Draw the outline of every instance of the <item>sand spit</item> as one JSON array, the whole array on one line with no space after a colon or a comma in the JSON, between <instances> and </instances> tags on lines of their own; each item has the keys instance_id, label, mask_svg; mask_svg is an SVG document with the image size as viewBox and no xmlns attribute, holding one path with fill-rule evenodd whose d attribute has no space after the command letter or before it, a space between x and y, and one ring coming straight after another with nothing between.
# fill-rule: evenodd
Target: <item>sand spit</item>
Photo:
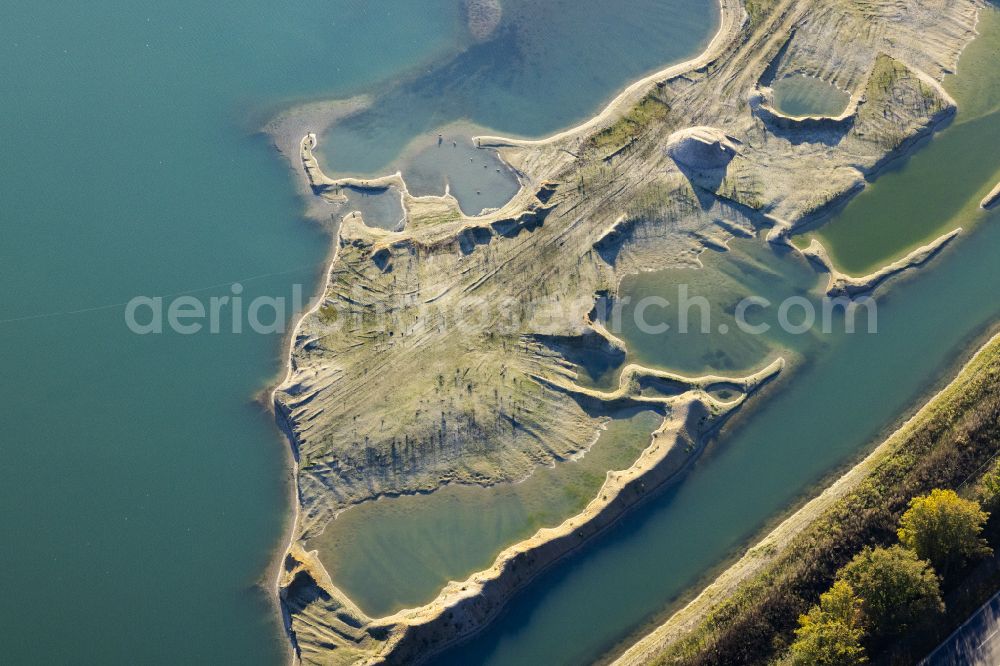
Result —
<instances>
[{"instance_id":1,"label":"sand spit","mask_svg":"<svg viewBox=\"0 0 1000 666\"><path fill-rule=\"evenodd\" d=\"M294 107L280 114L261 128L261 132L267 135L277 151L284 156L295 174L295 180L300 186L300 191L307 203L307 217L326 223L330 213L328 203L340 203L340 199L319 198L311 196L317 192L310 188L312 181L311 175L302 169L301 150L302 143L310 136L314 137L339 121L370 107L373 102L373 97L364 95L344 100L324 101L312 102ZM314 162L317 172L321 172L318 168L318 163Z\"/></svg>"},{"instance_id":2,"label":"sand spit","mask_svg":"<svg viewBox=\"0 0 1000 666\"><path fill-rule=\"evenodd\" d=\"M859 277L852 277L840 271L835 266L826 249L818 239L813 238L809 246L800 250L801 254L830 274L826 294L830 298L859 296L871 292L888 280L906 271L923 266L938 254L953 240L962 233L963 228L958 228L941 236L930 243L915 250L904 257L870 274Z\"/></svg>"},{"instance_id":3,"label":"sand spit","mask_svg":"<svg viewBox=\"0 0 1000 666\"><path fill-rule=\"evenodd\" d=\"M315 133L311 133L302 138L299 152L303 170L310 187L315 194L333 202L346 201L346 196L342 194L341 189L352 189L372 193L379 193L394 187L402 191L406 191L406 185L400 172L376 178L368 179L349 177L334 179L327 176L323 171L314 153L318 145L318 138Z\"/></svg>"},{"instance_id":4,"label":"sand spit","mask_svg":"<svg viewBox=\"0 0 1000 666\"><path fill-rule=\"evenodd\" d=\"M789 543L835 503L863 483L870 473L907 438L909 434L932 414L939 399L965 378L970 368L975 367L983 352L1000 342L1000 336L994 336L960 370L951 384L926 402L920 410L865 458L779 525L760 541L748 549L743 557L721 574L693 600L658 627L637 642L613 662L614 666L644 666L651 663L671 645L689 633L708 617L718 605L730 597L742 583L748 581L782 556Z\"/></svg>"},{"instance_id":5,"label":"sand spit","mask_svg":"<svg viewBox=\"0 0 1000 666\"><path fill-rule=\"evenodd\" d=\"M344 100L317 101L299 105L288 109L271 120L261 128L261 132L268 135L276 149L293 164L303 136L310 134L321 133L337 122L371 107L375 99L368 95L361 95Z\"/></svg>"},{"instance_id":6,"label":"sand spit","mask_svg":"<svg viewBox=\"0 0 1000 666\"><path fill-rule=\"evenodd\" d=\"M599 392L577 386L578 369L564 354L569 348L592 349L595 334L620 353L624 343L590 321L596 293L615 297L623 275L673 266L697 266L706 247L723 248L732 236L760 236L776 224L786 230L859 189L865 176L930 132L955 106L937 83L974 32L978 2L868 0L864 12L845 0L776 0L750 18L738 0L722 0L721 28L705 54L632 85L593 121L548 139L528 142L484 137L522 177L520 192L502 208L474 218L463 214L453 197L412 197L399 174L368 180L327 178L313 154L319 128L302 132L292 153L312 199L326 205L346 188L399 188L406 225L395 233L367 226L358 215L342 219L324 294L294 329L287 377L272 395L297 457L298 505L293 535L278 587L292 642L302 661L311 663L402 662L424 657L479 629L492 618L515 589L614 520L623 511L698 455L700 438L740 404L766 375L744 379L704 378L693 380L637 366L629 366L617 391ZM332 586L318 555L305 554L300 546L345 508L383 496L432 491L448 483L488 485L527 478L534 470L584 453L614 405L655 402L669 413L664 428L630 471L609 477L608 485L587 511L548 536L511 547L509 558L463 583L450 585L434 603L375 622L363 616ZM776 124L755 113L749 101L769 70L816 71L860 99L848 123L813 127ZM713 399L705 389L736 383L742 396L728 404ZM670 137L684 150L680 164L672 156ZM845 76L823 71L834 61Z\"/></svg>"},{"instance_id":7,"label":"sand spit","mask_svg":"<svg viewBox=\"0 0 1000 666\"><path fill-rule=\"evenodd\" d=\"M981 203L981 207L988 210L1000 203L1000 183L998 183L994 189L985 197Z\"/></svg>"}]
</instances>

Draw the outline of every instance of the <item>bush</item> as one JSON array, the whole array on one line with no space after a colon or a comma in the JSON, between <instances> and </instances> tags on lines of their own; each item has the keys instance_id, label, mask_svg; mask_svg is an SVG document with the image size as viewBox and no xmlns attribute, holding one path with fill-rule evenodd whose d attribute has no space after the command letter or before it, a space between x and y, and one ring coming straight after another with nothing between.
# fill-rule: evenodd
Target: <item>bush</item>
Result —
<instances>
[{"instance_id":1,"label":"bush","mask_svg":"<svg viewBox=\"0 0 1000 666\"><path fill-rule=\"evenodd\" d=\"M840 570L837 579L848 583L861 600L866 627L873 636L890 637L901 635L922 620L944 610L938 578L929 563L918 558L914 552L898 546L887 548L865 548Z\"/></svg>"},{"instance_id":2,"label":"bush","mask_svg":"<svg viewBox=\"0 0 1000 666\"><path fill-rule=\"evenodd\" d=\"M829 591L821 595L820 603L799 619L799 627L795 632L796 639L791 647L790 660L794 666L852 666L867 661L864 648L861 643L865 632L861 625L861 601L847 582L838 580Z\"/></svg>"},{"instance_id":3,"label":"bush","mask_svg":"<svg viewBox=\"0 0 1000 666\"><path fill-rule=\"evenodd\" d=\"M944 576L969 560L989 555L992 551L980 535L989 515L976 502L960 498L953 490L934 489L930 494L914 498L901 519L898 534L901 543L915 552L918 557L928 560Z\"/></svg>"}]
</instances>

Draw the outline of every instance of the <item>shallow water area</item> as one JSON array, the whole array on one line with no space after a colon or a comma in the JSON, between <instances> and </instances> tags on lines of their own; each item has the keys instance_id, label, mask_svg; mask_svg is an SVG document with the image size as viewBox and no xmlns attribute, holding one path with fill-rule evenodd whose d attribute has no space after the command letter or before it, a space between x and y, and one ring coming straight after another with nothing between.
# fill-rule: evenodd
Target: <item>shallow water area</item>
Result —
<instances>
[{"instance_id":1,"label":"shallow water area","mask_svg":"<svg viewBox=\"0 0 1000 666\"><path fill-rule=\"evenodd\" d=\"M769 245L762 238L730 240L728 253L708 251L701 256L703 267L674 268L628 276L620 286L622 307L605 309L605 326L628 343L628 361L692 375L713 374L743 375L755 372L779 356L803 356L823 343L823 304L818 290L820 281L812 267L798 255ZM830 309L826 326L831 332L843 326L844 309ZM780 305L790 298L801 299L783 318L793 326L783 327L779 318ZM791 332L807 320L806 307L814 314L820 326L799 333ZM864 328L866 315L863 311L855 315L857 325Z\"/></svg>"},{"instance_id":2,"label":"shallow water area","mask_svg":"<svg viewBox=\"0 0 1000 666\"><path fill-rule=\"evenodd\" d=\"M382 617L404 608L419 606L431 601L449 580L463 580L470 574L488 568L502 549L534 534L541 527L553 527L580 511L595 497L609 470L627 469L650 442L650 435L662 422L662 416L653 410L628 410L609 422L589 451L577 459L542 468L523 481L488 487L451 485L429 494L387 498L353 507L336 518L320 536L309 541L308 548L316 550L336 585L372 617Z\"/></svg>"},{"instance_id":3,"label":"shallow water area","mask_svg":"<svg viewBox=\"0 0 1000 666\"><path fill-rule=\"evenodd\" d=\"M324 132L318 152L326 170L332 174L380 175L406 168L404 152L415 137L427 136L435 140L438 132L459 121L511 136L541 137L588 118L628 82L700 51L708 42L718 23L718 5L700 0L637 0L624 12L620 6L598 0L552 0L542 3L531 0L504 0L502 21L489 40L469 43L468 48L434 67L381 89L372 107L339 122ZM463 180L464 163L460 170L447 172L450 180Z\"/></svg>"},{"instance_id":4,"label":"shallow water area","mask_svg":"<svg viewBox=\"0 0 1000 666\"><path fill-rule=\"evenodd\" d=\"M347 215L359 214L367 226L379 228L391 231L397 231L403 226L405 214L399 192L394 188L390 188L384 191L375 193L344 188L343 192L347 198L346 202L330 206L332 216L338 218Z\"/></svg>"},{"instance_id":5,"label":"shallow water area","mask_svg":"<svg viewBox=\"0 0 1000 666\"><path fill-rule=\"evenodd\" d=\"M850 100L850 94L816 77L799 74L783 77L772 84L775 107L784 114L796 117L817 116L836 117L845 111Z\"/></svg>"},{"instance_id":6,"label":"shallow water area","mask_svg":"<svg viewBox=\"0 0 1000 666\"><path fill-rule=\"evenodd\" d=\"M494 150L478 149L467 135L445 129L440 138L429 139L425 147L417 149L412 156L406 159L403 175L409 191L414 196L443 195L446 191L456 198L462 211L469 216L479 215L484 209L503 207L518 191L521 185L515 173L502 161Z\"/></svg>"}]
</instances>

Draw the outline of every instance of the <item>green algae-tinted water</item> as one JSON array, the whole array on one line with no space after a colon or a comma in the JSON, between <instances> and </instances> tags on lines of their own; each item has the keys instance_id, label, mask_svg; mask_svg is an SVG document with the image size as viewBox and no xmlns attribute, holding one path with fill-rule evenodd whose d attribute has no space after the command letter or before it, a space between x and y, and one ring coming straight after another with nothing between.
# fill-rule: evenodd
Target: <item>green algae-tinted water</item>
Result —
<instances>
[{"instance_id":1,"label":"green algae-tinted water","mask_svg":"<svg viewBox=\"0 0 1000 666\"><path fill-rule=\"evenodd\" d=\"M812 493L816 483L886 435L898 418L943 383L962 352L1000 317L998 255L1000 251L1000 211L992 211L967 237L937 258L926 270L898 282L878 300L878 333L834 336L725 433L685 478L630 515L591 546L542 576L510 603L501 619L473 640L434 661L441 664L574 664L590 661L614 647L677 600L728 557L736 555L770 518ZM929 186L923 162L936 157L925 151L912 157L905 186L915 193ZM1000 153L990 146L1000 135L984 136L980 162ZM943 144L964 139L953 126L935 140ZM668 366L675 362L674 346L664 345L658 361ZM923 209L917 221L929 224L934 209ZM625 341L632 347L646 344L632 335ZM869 197L892 196L875 187ZM967 108L982 108L978 95ZM983 39L994 40L1000 36L988 31Z\"/></svg>"},{"instance_id":2,"label":"green algae-tinted water","mask_svg":"<svg viewBox=\"0 0 1000 666\"><path fill-rule=\"evenodd\" d=\"M1000 12L989 9L984 11L978 28L983 37L973 42L962 55L957 74L945 78L945 86L959 104L959 111L949 131L930 140L919 151L920 159L906 159L896 163L829 223L816 232L838 266L848 273L861 275L877 269L958 226L971 227L986 218L978 204L1000 178L1000 23ZM912 182L922 183L920 187L913 187Z\"/></svg>"},{"instance_id":3,"label":"green algae-tinted water","mask_svg":"<svg viewBox=\"0 0 1000 666\"><path fill-rule=\"evenodd\" d=\"M633 410L610 421L585 457L542 469L520 483L502 484L493 488L450 486L431 494L381 500L349 509L328 526L326 532L307 545L318 550L335 583L370 616L381 618L405 607L415 607L431 601L449 580L462 580L474 572L488 568L502 549L531 536L540 528L557 526L565 519L579 513L597 494L609 470L628 469L649 443L651 433L661 424L663 416L648 410Z\"/></svg>"},{"instance_id":4,"label":"green algae-tinted water","mask_svg":"<svg viewBox=\"0 0 1000 666\"><path fill-rule=\"evenodd\" d=\"M736 376L754 373L779 356L802 356L824 342L825 337L815 329L803 334L788 333L779 325L777 305L790 298L807 299L818 316L823 310L815 292L819 282L814 270L799 256L786 252L777 257L774 249L758 241L737 239L730 242L730 251L725 253L706 252L701 257L704 268L677 268L635 275L622 280L621 291L629 300L621 309L620 324L611 326L615 333L628 341L628 361L653 366L664 366L664 359L669 359L669 368L690 375L717 373ZM752 334L741 329L736 314L739 302L752 297L763 298L776 306L768 308L755 306L745 309L745 324L750 327L767 326L765 334ZM805 319L801 309L789 309L787 320L797 325ZM669 327L659 334L644 335L640 326ZM828 318L831 330L839 326L836 316L844 312L831 310ZM661 297L669 304L649 303L649 297ZM863 313L855 319L862 326L866 325Z\"/></svg>"},{"instance_id":5,"label":"green algae-tinted water","mask_svg":"<svg viewBox=\"0 0 1000 666\"><path fill-rule=\"evenodd\" d=\"M200 298L231 295L230 284L242 282L244 303L257 296L290 297L299 282L308 296L314 290L330 240L303 221L287 169L254 130L290 100L350 96L378 85L383 90L409 71L437 71L469 45L458 0L250 2L40 2L7 5L0 26L0 276L3 280L0 314L2 445L0 580L0 663L273 664L287 657L277 614L258 587L289 511L285 448L269 415L250 400L280 370L281 335L219 333L134 335L125 326L123 304L132 298L193 292ZM642 68L686 57L705 42L713 28L715 9L694 0L667 2L640 2L609 25L604 50L633 49L630 25L657 32ZM539 112L554 126L571 123L627 83L632 71L591 58L592 45L572 38L578 18L566 12L551 16L552 48L583 63L596 82L522 109L520 119ZM511 77L538 76L517 71L547 58L542 52L505 70ZM417 117L432 115L440 97L411 105ZM671 8L690 13L690 21L671 24ZM505 127L527 134L537 128L516 121ZM278 320L292 315L290 302Z\"/></svg>"},{"instance_id":6,"label":"green algae-tinted water","mask_svg":"<svg viewBox=\"0 0 1000 666\"><path fill-rule=\"evenodd\" d=\"M803 75L792 75L776 81L772 86L775 106L781 112L791 116L837 116L844 112L850 100L849 94L833 85L811 76Z\"/></svg>"}]
</instances>

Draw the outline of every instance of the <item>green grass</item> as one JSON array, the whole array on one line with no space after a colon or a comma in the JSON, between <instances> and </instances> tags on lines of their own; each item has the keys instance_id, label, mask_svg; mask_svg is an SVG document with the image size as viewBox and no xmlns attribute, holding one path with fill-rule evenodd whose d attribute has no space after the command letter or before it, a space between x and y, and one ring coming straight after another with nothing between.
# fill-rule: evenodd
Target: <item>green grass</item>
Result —
<instances>
[{"instance_id":1,"label":"green grass","mask_svg":"<svg viewBox=\"0 0 1000 666\"><path fill-rule=\"evenodd\" d=\"M746 0L745 5L747 11L750 18L750 25L751 29L761 24L770 13L776 4L776 0Z\"/></svg>"},{"instance_id":2,"label":"green grass","mask_svg":"<svg viewBox=\"0 0 1000 666\"><path fill-rule=\"evenodd\" d=\"M593 149L603 152L613 152L620 149L643 134L652 124L665 120L669 114L670 106L660 98L656 91L652 91L615 123L609 127L602 130L591 137L590 144Z\"/></svg>"},{"instance_id":3,"label":"green grass","mask_svg":"<svg viewBox=\"0 0 1000 666\"><path fill-rule=\"evenodd\" d=\"M870 95L876 91L888 92L900 78L906 75L907 69L903 64L896 60L885 54L880 54L877 58L867 85L867 89Z\"/></svg>"}]
</instances>

